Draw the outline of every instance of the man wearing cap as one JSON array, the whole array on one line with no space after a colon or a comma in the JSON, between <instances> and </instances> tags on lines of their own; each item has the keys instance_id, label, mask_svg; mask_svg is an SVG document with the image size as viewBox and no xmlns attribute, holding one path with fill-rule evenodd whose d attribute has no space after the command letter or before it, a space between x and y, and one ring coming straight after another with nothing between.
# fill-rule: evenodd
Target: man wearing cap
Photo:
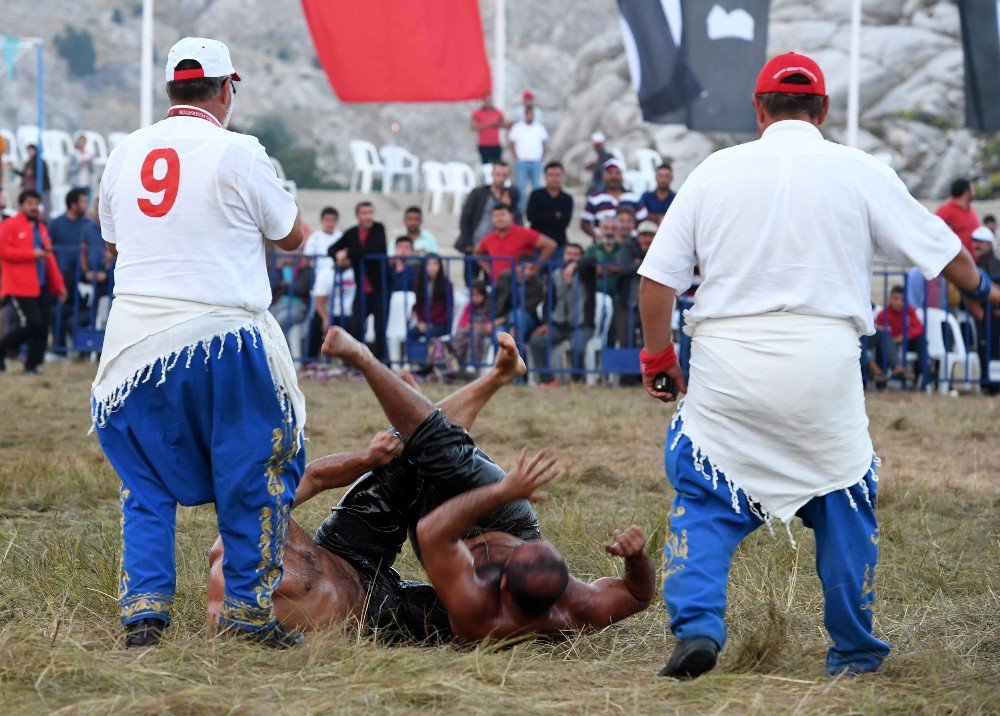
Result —
<instances>
[{"instance_id":1,"label":"man wearing cap","mask_svg":"<svg viewBox=\"0 0 1000 716\"><path fill-rule=\"evenodd\" d=\"M509 129L515 124L520 121L524 121L527 113L529 109L533 111L535 121L541 123L543 120L542 110L538 108L535 102L535 95L530 89L526 89L522 94L522 104L513 109L505 126Z\"/></svg>"},{"instance_id":2,"label":"man wearing cap","mask_svg":"<svg viewBox=\"0 0 1000 716\"><path fill-rule=\"evenodd\" d=\"M644 387L652 397L672 402L675 392L687 392L666 433L666 473L676 491L664 548L664 594L677 644L662 676L695 677L713 668L726 638L725 611L728 573L733 553L742 538L773 518L787 524L797 515L816 535L816 569L824 588L825 626L833 641L827 656L828 674L877 670L890 648L872 634L879 532L875 514L878 463L869 435L859 365L859 336L875 333L870 304L873 252L878 249L896 261L919 265L927 278L942 274L974 299L1000 303L1000 289L978 270L952 230L913 199L892 169L861 151L823 140L819 129L830 107L819 65L806 56L790 53L773 58L760 72L753 98L761 139L714 153L693 172L678 194L639 271L642 276L640 302L645 344L641 356ZM687 290L699 264L703 280L686 315L685 332L693 338L687 384L675 357L669 329L674 296ZM655 389L654 377L662 372L676 381L677 391Z\"/></svg>"},{"instance_id":3,"label":"man wearing cap","mask_svg":"<svg viewBox=\"0 0 1000 716\"><path fill-rule=\"evenodd\" d=\"M587 194L593 194L603 189L603 175L605 162L614 156L605 147L605 136L601 131L596 131L591 135L590 140L593 149L595 153L595 158L586 163L585 168L591 172L591 180L587 190Z\"/></svg>"},{"instance_id":4,"label":"man wearing cap","mask_svg":"<svg viewBox=\"0 0 1000 716\"><path fill-rule=\"evenodd\" d=\"M620 205L632 206L635 210L637 223L644 220L648 212L642 204L639 193L625 190L623 180L624 164L618 159L613 157L603 163L603 189L588 196L584 210L581 214L580 228L593 239L597 240L597 228L603 218L615 216Z\"/></svg>"},{"instance_id":5,"label":"man wearing cap","mask_svg":"<svg viewBox=\"0 0 1000 716\"><path fill-rule=\"evenodd\" d=\"M117 257L115 295L92 396L93 418L103 450L121 479L122 557L118 596L127 649L156 644L168 623L175 589L175 519L177 506L214 503L226 555L224 566L226 585L219 621L226 630L279 649L298 644L303 636L276 625L272 594L282 579L282 560L291 504L304 467L302 432L306 417L304 400L282 332L267 310L271 295L264 255L276 246L289 252L303 243L301 221L293 198L283 189L259 140L227 130L239 79L224 43L204 38L184 38L168 52L165 88L171 105L165 119L133 133L111 153L101 182L100 215L103 238Z\"/></svg>"},{"instance_id":6,"label":"man wearing cap","mask_svg":"<svg viewBox=\"0 0 1000 716\"><path fill-rule=\"evenodd\" d=\"M994 310L989 315L975 316L976 326L977 347L984 375L989 376L989 363L993 360L1000 360L1000 311ZM972 231L971 237L976 264L993 279L1000 280L1000 259L995 252L995 237L992 230L985 224ZM983 387L985 393L995 395L1000 391L995 384Z\"/></svg>"}]
</instances>

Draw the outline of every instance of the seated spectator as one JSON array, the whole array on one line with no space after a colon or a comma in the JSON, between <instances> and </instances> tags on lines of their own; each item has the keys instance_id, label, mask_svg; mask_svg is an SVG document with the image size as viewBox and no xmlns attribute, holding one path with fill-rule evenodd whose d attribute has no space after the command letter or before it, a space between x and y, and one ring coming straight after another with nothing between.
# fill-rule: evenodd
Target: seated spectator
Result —
<instances>
[{"instance_id":1,"label":"seated spectator","mask_svg":"<svg viewBox=\"0 0 1000 716\"><path fill-rule=\"evenodd\" d=\"M876 317L876 328L887 333L891 342L886 342L884 336L878 336L879 340L876 344L876 364L870 368L877 383L884 374L880 366L887 365L891 370L891 377L901 378L908 382L914 380L914 376L906 372L904 363L905 357L901 352L905 333L908 350L919 351L919 339L923 334L923 326L914 307L904 303L905 293L903 287L896 285L891 290L888 305Z\"/></svg>"},{"instance_id":2,"label":"seated spectator","mask_svg":"<svg viewBox=\"0 0 1000 716\"><path fill-rule=\"evenodd\" d=\"M636 220L640 221L646 218L647 212L641 202L641 198L639 194L624 189L623 176L624 164L616 158L611 158L604 163L604 190L588 195L584 210L581 214L580 227L589 237L596 238L596 231L601 219L610 216L615 216L619 205L628 205L634 207L636 214Z\"/></svg>"},{"instance_id":3,"label":"seated spectator","mask_svg":"<svg viewBox=\"0 0 1000 716\"><path fill-rule=\"evenodd\" d=\"M648 212L648 219L658 224L661 222L676 194L671 188L673 176L671 164L663 163L656 169L656 190L644 192L641 198L641 202Z\"/></svg>"},{"instance_id":4,"label":"seated spectator","mask_svg":"<svg viewBox=\"0 0 1000 716\"><path fill-rule=\"evenodd\" d=\"M599 240L585 251L585 255L592 258L596 266L597 290L609 295L614 299L617 293L617 277L619 272L618 257L621 247L619 241L618 230L619 226L617 218L608 217L601 220L599 227Z\"/></svg>"},{"instance_id":5,"label":"seated spectator","mask_svg":"<svg viewBox=\"0 0 1000 716\"><path fill-rule=\"evenodd\" d=\"M563 190L564 168L559 162L553 161L545 165L544 176L545 186L534 190L529 197L526 210L526 217L532 229L552 238L560 248L567 242L566 230L571 220L573 209L573 198Z\"/></svg>"},{"instance_id":6,"label":"seated spectator","mask_svg":"<svg viewBox=\"0 0 1000 716\"><path fill-rule=\"evenodd\" d=\"M539 323L538 310L545 299L545 284L539 273L539 266L531 257L523 256L518 259L514 270L506 270L500 273L494 286L494 306L495 316L494 327L498 330L504 330L512 334L523 352L523 346Z\"/></svg>"},{"instance_id":7,"label":"seated spectator","mask_svg":"<svg viewBox=\"0 0 1000 716\"><path fill-rule=\"evenodd\" d=\"M413 311L415 325L411 326L409 333L409 339L429 339L448 335L451 329L453 298L452 284L445 274L440 256L431 254L418 266L415 277L415 300Z\"/></svg>"},{"instance_id":8,"label":"seated spectator","mask_svg":"<svg viewBox=\"0 0 1000 716\"><path fill-rule=\"evenodd\" d=\"M617 344L622 347L641 348L643 345L642 330L638 306L640 277L637 271L650 247L658 227L654 222L648 220L639 225L637 236L626 240L618 254L618 287L615 305L615 321Z\"/></svg>"},{"instance_id":9,"label":"seated spectator","mask_svg":"<svg viewBox=\"0 0 1000 716\"><path fill-rule=\"evenodd\" d=\"M947 281L941 276L927 282L920 269L915 267L907 273L906 286L907 303L918 311L922 311L926 307L948 310L949 300L949 289Z\"/></svg>"},{"instance_id":10,"label":"seated spectator","mask_svg":"<svg viewBox=\"0 0 1000 716\"><path fill-rule=\"evenodd\" d=\"M616 210L615 216L617 220L618 228L618 242L623 245L630 239L635 237L637 224L635 207L625 204L621 204Z\"/></svg>"},{"instance_id":11,"label":"seated spectator","mask_svg":"<svg viewBox=\"0 0 1000 716\"><path fill-rule=\"evenodd\" d=\"M87 322L91 324L90 315L94 316L93 326L98 329L103 328L109 312L114 283L114 266L116 258L107 247L100 230L100 218L96 199L93 209L93 220L83 229L79 261L81 279L92 286L93 296L91 305L95 306L94 314L87 315Z\"/></svg>"},{"instance_id":12,"label":"seated spectator","mask_svg":"<svg viewBox=\"0 0 1000 716\"><path fill-rule=\"evenodd\" d=\"M493 230L492 211L498 205L506 205L516 212L520 196L516 186L507 186L511 173L510 165L501 160L493 163L491 183L474 189L467 196L463 205L459 221L459 237L453 247L461 253L472 254L485 236ZM518 218L515 212L514 216L515 224Z\"/></svg>"},{"instance_id":13,"label":"seated spectator","mask_svg":"<svg viewBox=\"0 0 1000 716\"><path fill-rule=\"evenodd\" d=\"M356 276L346 249L342 249L334 256L334 268L333 285L329 303L330 324L346 328L349 324L357 291Z\"/></svg>"},{"instance_id":14,"label":"seated spectator","mask_svg":"<svg viewBox=\"0 0 1000 716\"><path fill-rule=\"evenodd\" d=\"M390 292L403 291L416 291L416 268L414 260L415 251L413 241L407 236L401 236L396 239L394 246L393 258L388 262L388 268Z\"/></svg>"},{"instance_id":15,"label":"seated spectator","mask_svg":"<svg viewBox=\"0 0 1000 716\"><path fill-rule=\"evenodd\" d=\"M268 309L279 324L287 339L291 327L305 321L308 303L314 280L314 272L311 266L304 262L292 258L280 257L275 263L275 270L272 274L272 304Z\"/></svg>"},{"instance_id":16,"label":"seated spectator","mask_svg":"<svg viewBox=\"0 0 1000 716\"><path fill-rule=\"evenodd\" d=\"M997 220L995 216L991 214L988 214L984 216L982 225L988 228L994 236L996 236L997 230Z\"/></svg>"},{"instance_id":17,"label":"seated spectator","mask_svg":"<svg viewBox=\"0 0 1000 716\"><path fill-rule=\"evenodd\" d=\"M541 261L547 261L557 247L555 241L533 230L515 224L513 220L513 210L509 205L501 204L493 208L492 217L494 230L485 236L476 249L476 255L487 258L479 262L493 283L501 272L512 268L514 262L518 257L538 253Z\"/></svg>"},{"instance_id":18,"label":"seated spectator","mask_svg":"<svg viewBox=\"0 0 1000 716\"><path fill-rule=\"evenodd\" d=\"M586 343L594 334L595 300L595 268L592 260L584 257L582 247L574 243L568 243L563 249L563 267L552 269L549 279L550 301L546 301L546 321L535 330L528 343L528 349L533 361L533 368L539 371L539 379L542 384L554 384L554 376L549 370L557 348L563 341L570 341L573 373L582 373ZM574 375L574 380L582 379L581 375Z\"/></svg>"},{"instance_id":19,"label":"seated spectator","mask_svg":"<svg viewBox=\"0 0 1000 716\"><path fill-rule=\"evenodd\" d=\"M438 254L439 250L437 240L429 231L422 227L422 209L418 206L410 206L405 210L403 219L406 232L405 237L409 239L415 252L419 255Z\"/></svg>"},{"instance_id":20,"label":"seated spectator","mask_svg":"<svg viewBox=\"0 0 1000 716\"><path fill-rule=\"evenodd\" d=\"M314 361L318 356L320 348L326 333L331 325L329 311L330 297L333 286L334 274L334 259L329 256L329 248L343 235L337 228L339 213L333 206L327 206L320 211L320 229L311 233L303 244L302 256L311 257L313 264L314 280L311 292L313 311L310 321L310 331L306 355L306 362Z\"/></svg>"},{"instance_id":21,"label":"seated spectator","mask_svg":"<svg viewBox=\"0 0 1000 716\"><path fill-rule=\"evenodd\" d=\"M990 361L1000 359L1000 311L987 305L981 318L976 319L977 333L977 350L984 373L988 374ZM975 230L972 235L975 263L983 269L995 280L1000 280L1000 258L995 254L993 232L985 225ZM1000 390L996 386L984 386L984 392L995 396ZM987 332L989 336L989 346L987 342ZM987 331L987 321L989 321L989 326Z\"/></svg>"},{"instance_id":22,"label":"seated spectator","mask_svg":"<svg viewBox=\"0 0 1000 716\"><path fill-rule=\"evenodd\" d=\"M485 283L477 280L470 288L470 301L466 306L460 318L458 329L452 337L452 348L460 363L477 365L483 362L494 333L494 323L491 319L490 308Z\"/></svg>"}]
</instances>

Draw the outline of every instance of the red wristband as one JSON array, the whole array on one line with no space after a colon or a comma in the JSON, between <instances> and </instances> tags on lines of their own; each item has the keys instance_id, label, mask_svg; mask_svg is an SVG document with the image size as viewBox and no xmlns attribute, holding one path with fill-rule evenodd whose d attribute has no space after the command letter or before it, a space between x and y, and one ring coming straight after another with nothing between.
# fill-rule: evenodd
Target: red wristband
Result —
<instances>
[{"instance_id":1,"label":"red wristband","mask_svg":"<svg viewBox=\"0 0 1000 716\"><path fill-rule=\"evenodd\" d=\"M644 347L640 352L640 364L642 374L648 376L654 376L667 370L677 364L678 360L675 351L673 343L669 343L667 349L658 354L652 355L648 354Z\"/></svg>"}]
</instances>

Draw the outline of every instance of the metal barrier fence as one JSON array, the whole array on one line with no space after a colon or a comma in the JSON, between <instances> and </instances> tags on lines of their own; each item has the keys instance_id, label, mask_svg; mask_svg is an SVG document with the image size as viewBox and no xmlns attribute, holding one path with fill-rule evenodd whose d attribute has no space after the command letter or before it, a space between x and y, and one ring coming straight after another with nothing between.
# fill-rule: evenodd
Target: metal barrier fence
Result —
<instances>
[{"instance_id":1,"label":"metal barrier fence","mask_svg":"<svg viewBox=\"0 0 1000 716\"><path fill-rule=\"evenodd\" d=\"M638 376L642 338L638 310L638 265L601 263L587 254L579 262L517 260L483 257L367 256L356 275L350 265L336 266L331 258L275 253L267 256L273 296L270 310L282 326L296 361L306 364L322 361L319 351L325 326L340 325L373 346L377 356L392 366L445 373L470 372L490 366L495 354L495 334L501 330L512 333L528 365L531 381L575 380L619 382L623 376ZM861 370L866 382L893 383L945 391L979 384L991 392L1000 390L1000 314L987 305L978 321L967 309L947 309L947 285L933 292L921 275L882 265L875 270L873 285L880 304L872 303L875 316L890 304L893 285L902 287L901 335L893 336L883 314L875 336L861 337ZM58 263L77 280L67 282L69 296L65 305L53 301L51 352L99 353L114 286L113 257L101 251L67 251L56 249ZM683 332L683 310L691 305L689 297L681 297L670 320L682 367L687 371L691 341ZM913 305L923 330L911 331Z\"/></svg>"}]
</instances>

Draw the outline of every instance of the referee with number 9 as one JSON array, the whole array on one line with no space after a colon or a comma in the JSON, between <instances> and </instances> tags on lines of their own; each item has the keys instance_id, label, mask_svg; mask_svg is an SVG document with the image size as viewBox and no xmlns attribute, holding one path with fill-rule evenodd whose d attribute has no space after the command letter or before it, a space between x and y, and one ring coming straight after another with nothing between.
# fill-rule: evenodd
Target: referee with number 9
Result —
<instances>
[{"instance_id":1,"label":"referee with number 9","mask_svg":"<svg viewBox=\"0 0 1000 716\"><path fill-rule=\"evenodd\" d=\"M175 522L177 505L214 503L224 549L225 596L219 623L225 630L279 649L299 643L303 637L276 624L271 595L282 579L282 559L290 509L305 461L302 432L306 418L304 401L283 333L267 310L272 299L264 255L276 247L292 252L304 240L295 199L283 187L257 138L227 131L239 80L225 44L205 38L183 38L168 52L165 88L171 105L165 119L133 133L111 153L101 182L100 207L102 236L117 257L115 295L91 400L94 421L102 447L121 480L122 538L118 596L127 649L158 643L167 625L175 590Z\"/></svg>"}]
</instances>

